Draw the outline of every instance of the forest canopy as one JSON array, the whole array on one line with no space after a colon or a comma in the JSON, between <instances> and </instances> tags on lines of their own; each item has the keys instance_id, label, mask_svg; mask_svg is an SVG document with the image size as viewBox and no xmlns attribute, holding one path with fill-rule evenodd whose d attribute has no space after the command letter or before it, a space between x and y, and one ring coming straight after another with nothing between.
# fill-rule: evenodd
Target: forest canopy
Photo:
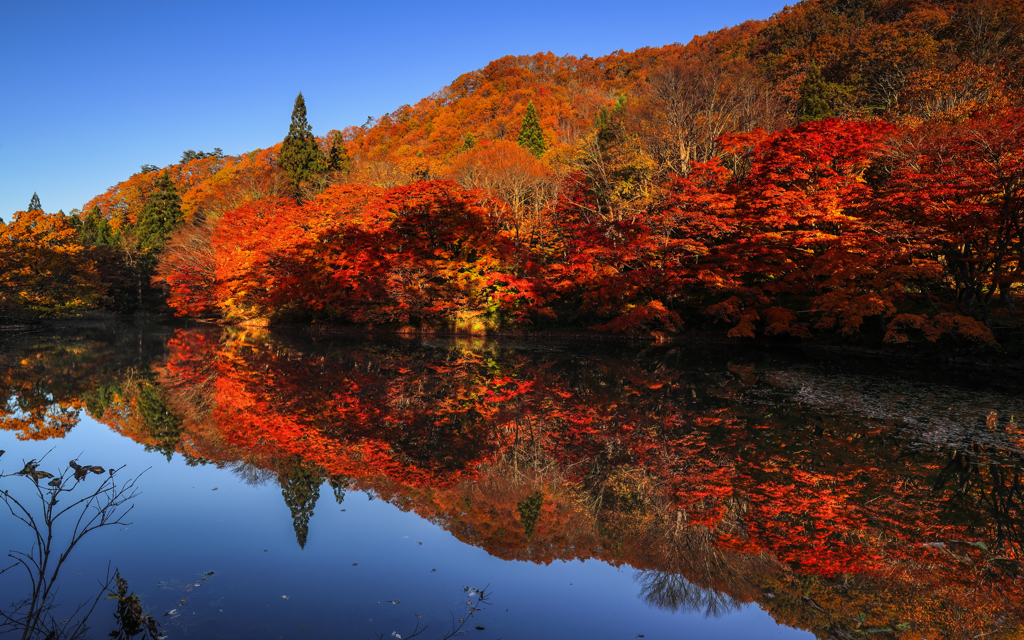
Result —
<instances>
[{"instance_id":1,"label":"forest canopy","mask_svg":"<svg viewBox=\"0 0 1024 640\"><path fill-rule=\"evenodd\" d=\"M806 0L763 21L751 21L679 44L601 56L507 56L461 76L436 93L367 122L314 136L306 120L306 103L300 93L283 142L237 156L190 150L168 168L147 167L92 199L70 217L30 207L0 229L2 311L7 316L74 313L94 307L129 312L169 305L175 314L231 322L315 321L431 331L567 327L665 335L690 327L720 327L732 337L852 335L893 343L943 339L993 344L999 331L1020 326L1024 203L1024 6L1019 0L885 1Z\"/></svg>"}]
</instances>

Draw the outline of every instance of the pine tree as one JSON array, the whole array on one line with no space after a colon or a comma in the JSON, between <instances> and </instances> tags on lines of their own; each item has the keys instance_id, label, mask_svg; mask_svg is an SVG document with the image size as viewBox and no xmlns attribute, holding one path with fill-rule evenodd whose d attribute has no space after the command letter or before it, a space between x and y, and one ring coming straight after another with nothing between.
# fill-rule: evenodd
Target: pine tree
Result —
<instances>
[{"instance_id":1,"label":"pine tree","mask_svg":"<svg viewBox=\"0 0 1024 640\"><path fill-rule=\"evenodd\" d=\"M622 115L625 109L627 102L626 96L621 94L617 97L615 105L610 110L606 107L602 106L598 113L596 120L598 141L603 151L605 151L608 145L614 142L618 135L621 125Z\"/></svg>"},{"instance_id":2,"label":"pine tree","mask_svg":"<svg viewBox=\"0 0 1024 640\"><path fill-rule=\"evenodd\" d=\"M37 211L42 211L40 200L36 192L34 192L27 210L28 212Z\"/></svg>"},{"instance_id":3,"label":"pine tree","mask_svg":"<svg viewBox=\"0 0 1024 640\"><path fill-rule=\"evenodd\" d=\"M300 91L294 104L289 131L284 140L278 160L278 165L287 172L294 197L301 201L301 185L315 176L326 171L328 162L317 144L307 120L307 112L303 96Z\"/></svg>"},{"instance_id":4,"label":"pine tree","mask_svg":"<svg viewBox=\"0 0 1024 640\"><path fill-rule=\"evenodd\" d=\"M473 148L476 144L476 140L470 132L467 132L463 142L463 150L469 150Z\"/></svg>"},{"instance_id":5,"label":"pine tree","mask_svg":"<svg viewBox=\"0 0 1024 640\"><path fill-rule=\"evenodd\" d=\"M336 132L332 139L328 159L328 170L343 175L348 175L351 170L351 161L346 148L343 137L340 132Z\"/></svg>"},{"instance_id":6,"label":"pine tree","mask_svg":"<svg viewBox=\"0 0 1024 640\"><path fill-rule=\"evenodd\" d=\"M830 91L829 83L825 82L816 63L812 60L810 68L800 90L800 96L797 109L800 122L816 121L834 116L828 98Z\"/></svg>"},{"instance_id":7,"label":"pine tree","mask_svg":"<svg viewBox=\"0 0 1024 640\"><path fill-rule=\"evenodd\" d=\"M533 102L531 101L528 106L523 118L522 124L517 141L518 144L531 152L535 157L539 157L545 153L546 149L546 145L543 134Z\"/></svg>"},{"instance_id":8,"label":"pine tree","mask_svg":"<svg viewBox=\"0 0 1024 640\"><path fill-rule=\"evenodd\" d=\"M116 243L116 236L109 224L102 214L99 206L95 205L85 217L79 230L79 240L82 245L87 247L92 246L114 246Z\"/></svg>"},{"instance_id":9,"label":"pine tree","mask_svg":"<svg viewBox=\"0 0 1024 640\"><path fill-rule=\"evenodd\" d=\"M154 255L162 250L171 234L184 223L184 216L181 210L181 202L176 188L166 169L156 180L153 185L154 189L148 196L137 221L137 230L141 247L147 254Z\"/></svg>"}]
</instances>

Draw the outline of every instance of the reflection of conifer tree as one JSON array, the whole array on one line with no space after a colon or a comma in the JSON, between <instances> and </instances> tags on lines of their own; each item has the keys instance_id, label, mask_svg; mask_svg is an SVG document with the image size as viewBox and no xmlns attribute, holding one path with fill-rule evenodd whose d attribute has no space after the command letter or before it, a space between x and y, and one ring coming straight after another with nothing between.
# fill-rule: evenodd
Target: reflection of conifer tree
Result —
<instances>
[{"instance_id":1,"label":"reflection of conifer tree","mask_svg":"<svg viewBox=\"0 0 1024 640\"><path fill-rule=\"evenodd\" d=\"M137 402L139 411L147 431L156 444L147 445L145 449L160 452L170 461L182 434L182 420L171 411L160 395L155 385L145 384L140 389Z\"/></svg>"},{"instance_id":2,"label":"reflection of conifer tree","mask_svg":"<svg viewBox=\"0 0 1024 640\"><path fill-rule=\"evenodd\" d=\"M106 385L98 385L89 391L83 393L82 399L85 403L87 412L94 418L98 420L103 418L106 411L115 400L118 395L122 393L122 389L118 383Z\"/></svg>"},{"instance_id":3,"label":"reflection of conifer tree","mask_svg":"<svg viewBox=\"0 0 1024 640\"><path fill-rule=\"evenodd\" d=\"M350 477L343 475L337 475L329 477L328 484L332 488L337 505L343 504L345 496L350 484Z\"/></svg>"},{"instance_id":4,"label":"reflection of conifer tree","mask_svg":"<svg viewBox=\"0 0 1024 640\"><path fill-rule=\"evenodd\" d=\"M532 540L543 502L543 494L538 490L516 505L520 515L520 520L524 527L527 540Z\"/></svg>"},{"instance_id":5,"label":"reflection of conifer tree","mask_svg":"<svg viewBox=\"0 0 1024 640\"><path fill-rule=\"evenodd\" d=\"M280 479L284 499L291 512L297 541L302 549L306 545L309 531L309 522L312 516L318 499L323 477L318 469L305 467L300 460L296 460L291 467L283 473Z\"/></svg>"}]
</instances>

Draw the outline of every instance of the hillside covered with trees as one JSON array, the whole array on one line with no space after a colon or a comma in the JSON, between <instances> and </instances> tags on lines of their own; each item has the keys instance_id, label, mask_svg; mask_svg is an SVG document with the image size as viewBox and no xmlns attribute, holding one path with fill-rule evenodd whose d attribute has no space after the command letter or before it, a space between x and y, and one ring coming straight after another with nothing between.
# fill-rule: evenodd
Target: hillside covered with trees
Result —
<instances>
[{"instance_id":1,"label":"hillside covered with trees","mask_svg":"<svg viewBox=\"0 0 1024 640\"><path fill-rule=\"evenodd\" d=\"M47 214L32 206L0 229L0 316L50 315L99 308L128 312L168 305L176 314L232 322L319 322L378 326L406 331L473 331L566 327L667 335L687 328L716 326L733 337L854 335L888 343L948 339L987 344L1019 338L1024 226L1024 6L1020 0L806 0L771 17L695 38L690 43L589 58L542 54L504 58L461 76L433 95L367 122L313 137L300 93L284 141L240 156L187 150L177 165L147 167L92 199L75 215Z\"/></svg>"}]
</instances>

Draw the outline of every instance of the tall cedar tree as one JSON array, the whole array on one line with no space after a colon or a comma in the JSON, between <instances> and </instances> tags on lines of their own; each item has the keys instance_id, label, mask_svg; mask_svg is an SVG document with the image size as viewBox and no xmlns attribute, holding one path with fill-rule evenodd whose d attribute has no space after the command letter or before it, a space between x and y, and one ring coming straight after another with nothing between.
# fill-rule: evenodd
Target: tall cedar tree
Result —
<instances>
[{"instance_id":1,"label":"tall cedar tree","mask_svg":"<svg viewBox=\"0 0 1024 640\"><path fill-rule=\"evenodd\" d=\"M293 196L301 201L301 184L316 175L327 171L328 160L320 149L312 133L311 128L307 121L307 111L301 91L295 100L288 134L284 140L278 160L278 165L288 173Z\"/></svg>"},{"instance_id":2,"label":"tall cedar tree","mask_svg":"<svg viewBox=\"0 0 1024 640\"><path fill-rule=\"evenodd\" d=\"M347 176L351 170L351 160L347 152L343 137L340 132L336 132L333 136L328 158L328 171L337 172Z\"/></svg>"},{"instance_id":3,"label":"tall cedar tree","mask_svg":"<svg viewBox=\"0 0 1024 640\"><path fill-rule=\"evenodd\" d=\"M545 153L546 149L546 145L543 134L533 102L531 101L528 106L523 118L522 124L517 141L518 144L531 152L535 157L539 157Z\"/></svg>"},{"instance_id":4,"label":"tall cedar tree","mask_svg":"<svg viewBox=\"0 0 1024 640\"><path fill-rule=\"evenodd\" d=\"M834 115L830 106L828 98L828 85L824 80L816 63L812 60L810 68L804 81L800 88L798 111L799 122L817 121Z\"/></svg>"},{"instance_id":5,"label":"tall cedar tree","mask_svg":"<svg viewBox=\"0 0 1024 640\"><path fill-rule=\"evenodd\" d=\"M166 169L154 182L154 190L148 196L137 221L137 230L141 247L147 254L154 255L161 251L172 233L185 222L179 194Z\"/></svg>"},{"instance_id":6,"label":"tall cedar tree","mask_svg":"<svg viewBox=\"0 0 1024 640\"><path fill-rule=\"evenodd\" d=\"M42 211L41 203L37 193L34 192L29 205L28 206L27 211Z\"/></svg>"}]
</instances>

